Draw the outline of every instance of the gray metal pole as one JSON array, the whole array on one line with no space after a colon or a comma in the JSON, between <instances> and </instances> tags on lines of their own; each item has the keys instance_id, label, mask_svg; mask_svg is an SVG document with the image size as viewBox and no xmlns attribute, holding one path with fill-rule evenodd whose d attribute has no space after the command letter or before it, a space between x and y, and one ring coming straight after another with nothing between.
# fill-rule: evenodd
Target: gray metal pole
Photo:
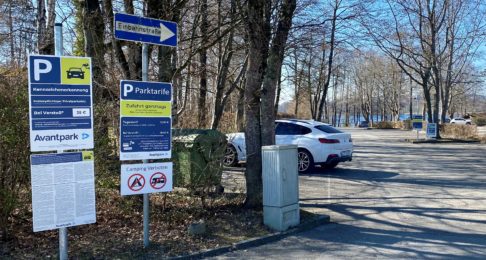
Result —
<instances>
[{"instance_id":1,"label":"gray metal pole","mask_svg":"<svg viewBox=\"0 0 486 260\"><path fill-rule=\"evenodd\" d=\"M150 223L149 218L149 194L143 194L143 234L144 248L148 247L150 242L149 235L149 227ZM142 81L148 81L148 44L144 43L142 47ZM143 163L148 163L148 160L143 160Z\"/></svg>"},{"instance_id":2,"label":"gray metal pole","mask_svg":"<svg viewBox=\"0 0 486 260\"><path fill-rule=\"evenodd\" d=\"M59 259L62 260L67 260L68 258L68 232L66 227L61 227L63 228L59 228ZM56 23L55 26L55 56L62 56L63 54L63 42L62 27L62 23ZM63 153L63 151L58 149L57 153Z\"/></svg>"},{"instance_id":3,"label":"gray metal pole","mask_svg":"<svg viewBox=\"0 0 486 260\"><path fill-rule=\"evenodd\" d=\"M149 194L145 193L144 195L143 193L143 232L144 248L146 248L148 247L150 243L149 234L149 224L150 226L149 217Z\"/></svg>"},{"instance_id":4,"label":"gray metal pole","mask_svg":"<svg viewBox=\"0 0 486 260\"><path fill-rule=\"evenodd\" d=\"M62 56L63 54L63 42L62 27L62 23L56 23L55 26L55 56Z\"/></svg>"},{"instance_id":5,"label":"gray metal pole","mask_svg":"<svg viewBox=\"0 0 486 260\"><path fill-rule=\"evenodd\" d=\"M142 81L148 81L148 44L144 43L142 46Z\"/></svg>"},{"instance_id":6,"label":"gray metal pole","mask_svg":"<svg viewBox=\"0 0 486 260\"><path fill-rule=\"evenodd\" d=\"M66 227L63 227L59 229L59 259L62 260L67 260L68 258L68 232Z\"/></svg>"}]
</instances>

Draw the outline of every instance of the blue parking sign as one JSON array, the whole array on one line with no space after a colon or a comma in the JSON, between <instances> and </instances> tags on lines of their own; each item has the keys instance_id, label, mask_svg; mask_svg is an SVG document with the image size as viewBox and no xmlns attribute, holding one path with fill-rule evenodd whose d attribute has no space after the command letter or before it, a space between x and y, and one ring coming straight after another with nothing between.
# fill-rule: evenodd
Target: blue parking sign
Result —
<instances>
[{"instance_id":1,"label":"blue parking sign","mask_svg":"<svg viewBox=\"0 0 486 260\"><path fill-rule=\"evenodd\" d=\"M93 130L91 59L84 57L64 57L41 55L29 55L29 98L30 140L31 152L79 149L90 149L94 147Z\"/></svg>"},{"instance_id":2,"label":"blue parking sign","mask_svg":"<svg viewBox=\"0 0 486 260\"><path fill-rule=\"evenodd\" d=\"M170 83L141 81L122 80L120 83L120 160L135 160L171 158L171 115L172 87Z\"/></svg>"}]
</instances>

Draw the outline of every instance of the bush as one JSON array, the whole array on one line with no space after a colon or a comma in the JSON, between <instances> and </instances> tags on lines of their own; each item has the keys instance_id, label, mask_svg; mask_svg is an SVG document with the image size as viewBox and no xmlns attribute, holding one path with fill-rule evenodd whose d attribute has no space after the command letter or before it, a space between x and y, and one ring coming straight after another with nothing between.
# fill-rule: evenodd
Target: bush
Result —
<instances>
[{"instance_id":1,"label":"bush","mask_svg":"<svg viewBox=\"0 0 486 260\"><path fill-rule=\"evenodd\" d=\"M473 119L473 123L478 126L486 126L486 117L474 117Z\"/></svg>"},{"instance_id":2,"label":"bush","mask_svg":"<svg viewBox=\"0 0 486 260\"><path fill-rule=\"evenodd\" d=\"M27 74L25 70L0 70L0 175L0 228L3 240L7 240L9 221L13 211L17 208L20 202L20 193L24 187L28 187L29 179L29 144L28 99Z\"/></svg>"},{"instance_id":3,"label":"bush","mask_svg":"<svg viewBox=\"0 0 486 260\"><path fill-rule=\"evenodd\" d=\"M440 127L440 133L441 137L445 138L462 139L478 139L478 134L477 127L474 125L467 125L445 124L441 124Z\"/></svg>"},{"instance_id":4,"label":"bush","mask_svg":"<svg viewBox=\"0 0 486 260\"><path fill-rule=\"evenodd\" d=\"M382 121L374 124L375 127L379 129L399 129L404 127L404 125L402 121L398 121L394 122L390 121Z\"/></svg>"},{"instance_id":5,"label":"bush","mask_svg":"<svg viewBox=\"0 0 486 260\"><path fill-rule=\"evenodd\" d=\"M402 122L402 129L407 130L412 130L412 124L410 119L408 119L403 121Z\"/></svg>"}]
</instances>

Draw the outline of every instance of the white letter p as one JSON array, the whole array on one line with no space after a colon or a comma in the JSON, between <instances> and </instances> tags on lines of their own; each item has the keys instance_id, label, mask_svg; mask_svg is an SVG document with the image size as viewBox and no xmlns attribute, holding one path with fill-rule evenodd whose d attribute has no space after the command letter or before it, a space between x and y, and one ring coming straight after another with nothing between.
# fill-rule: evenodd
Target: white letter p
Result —
<instances>
[{"instance_id":1,"label":"white letter p","mask_svg":"<svg viewBox=\"0 0 486 260\"><path fill-rule=\"evenodd\" d=\"M133 91L133 85L129 84L124 84L124 89L123 87L124 91L123 96L127 97L126 96L128 95L126 94Z\"/></svg>"},{"instance_id":2,"label":"white letter p","mask_svg":"<svg viewBox=\"0 0 486 260\"><path fill-rule=\"evenodd\" d=\"M34 62L34 79L35 81L39 81L40 79L40 74L43 73L49 73L52 69L52 65L50 61L41 59L35 59ZM45 68L40 68L40 64L44 64L45 66Z\"/></svg>"}]
</instances>

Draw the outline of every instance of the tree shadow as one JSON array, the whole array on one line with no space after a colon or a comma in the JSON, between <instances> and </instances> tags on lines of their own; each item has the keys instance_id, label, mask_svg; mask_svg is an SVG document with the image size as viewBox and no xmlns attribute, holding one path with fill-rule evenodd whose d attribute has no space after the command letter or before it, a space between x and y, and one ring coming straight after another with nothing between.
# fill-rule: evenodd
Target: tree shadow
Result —
<instances>
[{"instance_id":1,"label":"tree shadow","mask_svg":"<svg viewBox=\"0 0 486 260\"><path fill-rule=\"evenodd\" d=\"M317 245L323 242L327 242L351 246L363 246L379 252L390 251L399 253L400 257L413 258L482 258L486 257L486 234L467 230L468 225L486 225L485 221L472 219L465 217L458 217L457 214L486 214L486 210L476 210L456 208L445 208L397 206L393 207L352 205L344 204L332 204L328 205L309 203L300 203L301 208L311 207L324 208L368 224L363 225L340 223L333 223L327 226L320 227L321 232L305 232L297 236L309 239L307 246L312 247L312 243L316 243L316 247L322 247ZM407 219L426 219L432 221L440 221L440 228L429 227L412 222L397 222L394 218L386 219L387 214L408 214ZM461 222L464 228L454 227L455 231L450 231L451 225L443 221ZM342 247L327 246L325 251L341 251ZM375 213L367 214L357 213L364 211ZM456 214L449 217L447 214ZM322 229L327 229L323 233Z\"/></svg>"},{"instance_id":2,"label":"tree shadow","mask_svg":"<svg viewBox=\"0 0 486 260\"><path fill-rule=\"evenodd\" d=\"M344 168L326 169L322 167L315 167L312 172L304 174L300 174L300 176L324 177L341 178L345 179L366 180L370 180L370 181L382 179L386 179L395 177L399 175L399 173L379 170L374 171L374 170L353 169L349 168Z\"/></svg>"}]
</instances>

